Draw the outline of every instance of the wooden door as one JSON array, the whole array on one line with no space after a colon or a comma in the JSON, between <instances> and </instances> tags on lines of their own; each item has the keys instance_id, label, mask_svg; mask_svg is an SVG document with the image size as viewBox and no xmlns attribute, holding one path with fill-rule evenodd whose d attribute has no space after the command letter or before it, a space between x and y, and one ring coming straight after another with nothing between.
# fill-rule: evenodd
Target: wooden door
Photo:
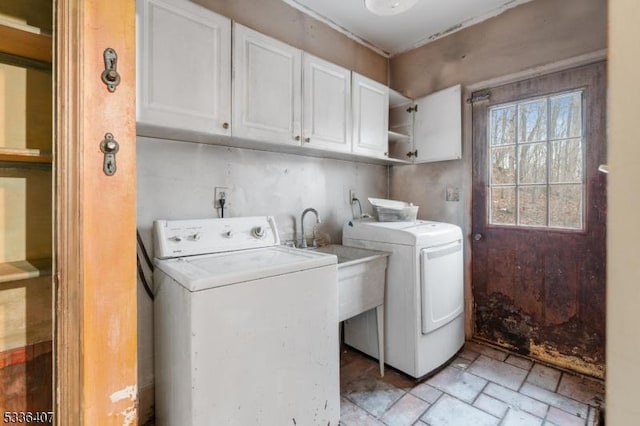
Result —
<instances>
[{"instance_id":1,"label":"wooden door","mask_svg":"<svg viewBox=\"0 0 640 426\"><path fill-rule=\"evenodd\" d=\"M489 100L474 102L473 109L473 281L475 336L524 354L587 374L603 377L605 356L605 271L606 175L598 171L598 165L606 163L605 104L605 63L598 63L492 89L487 92Z\"/></svg>"},{"instance_id":2,"label":"wooden door","mask_svg":"<svg viewBox=\"0 0 640 426\"><path fill-rule=\"evenodd\" d=\"M311 55L304 53L303 58L303 141L310 146L334 151L345 152L351 152L351 134L350 117L351 95L351 71Z\"/></svg>"},{"instance_id":3,"label":"wooden door","mask_svg":"<svg viewBox=\"0 0 640 426\"><path fill-rule=\"evenodd\" d=\"M231 107L231 20L193 3L183 0L137 0L138 73L138 121L145 124L217 134L230 135Z\"/></svg>"},{"instance_id":4,"label":"wooden door","mask_svg":"<svg viewBox=\"0 0 640 426\"><path fill-rule=\"evenodd\" d=\"M297 145L301 145L301 81L302 77L301 64L302 51L238 24L234 24L233 61L234 76L233 81L233 136L261 141Z\"/></svg>"},{"instance_id":5,"label":"wooden door","mask_svg":"<svg viewBox=\"0 0 640 426\"><path fill-rule=\"evenodd\" d=\"M352 98L353 120L353 153L386 158L388 154L388 119L389 91L388 87L358 74L352 72Z\"/></svg>"},{"instance_id":6,"label":"wooden door","mask_svg":"<svg viewBox=\"0 0 640 426\"><path fill-rule=\"evenodd\" d=\"M116 0L108 2L86 2L75 0L58 0L56 6L55 58L55 131L56 137L55 166L55 275L56 279L55 354L55 423L61 426L86 425L137 425L137 302L135 256L136 188L135 87L135 3L129 0ZM104 157L99 145L109 132L120 143L116 158L117 172L110 177L103 172ZM105 67L103 52L108 48L115 49L120 83L113 93L108 90L101 77Z\"/></svg>"}]
</instances>

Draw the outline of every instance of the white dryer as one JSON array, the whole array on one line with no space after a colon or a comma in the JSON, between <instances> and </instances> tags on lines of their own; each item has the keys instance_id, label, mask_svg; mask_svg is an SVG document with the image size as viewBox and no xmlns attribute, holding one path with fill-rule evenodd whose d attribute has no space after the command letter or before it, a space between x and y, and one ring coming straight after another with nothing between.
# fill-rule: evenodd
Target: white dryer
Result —
<instances>
[{"instance_id":1,"label":"white dryer","mask_svg":"<svg viewBox=\"0 0 640 426\"><path fill-rule=\"evenodd\" d=\"M337 267L335 256L281 246L273 217L246 217L240 218L173 221L155 221L154 226L156 263L155 275L156 297L154 302L156 421L158 426L297 425L337 425L339 420L339 359L338 336Z\"/></svg>"},{"instance_id":2,"label":"white dryer","mask_svg":"<svg viewBox=\"0 0 640 426\"><path fill-rule=\"evenodd\" d=\"M369 220L350 220L345 223L343 229L343 245L391 252L388 261L385 300L385 362L417 379L432 372L452 358L464 344L464 311L463 246L461 229L456 225L421 220L409 222L376 222ZM345 343L373 357L378 358L376 316L367 312L344 322Z\"/></svg>"}]
</instances>

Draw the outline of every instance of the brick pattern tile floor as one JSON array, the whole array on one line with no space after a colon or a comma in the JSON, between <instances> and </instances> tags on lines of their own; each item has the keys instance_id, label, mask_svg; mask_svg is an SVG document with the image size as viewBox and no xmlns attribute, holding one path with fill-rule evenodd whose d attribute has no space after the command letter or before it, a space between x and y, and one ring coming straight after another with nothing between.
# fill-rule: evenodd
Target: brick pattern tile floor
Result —
<instances>
[{"instance_id":1,"label":"brick pattern tile floor","mask_svg":"<svg viewBox=\"0 0 640 426\"><path fill-rule=\"evenodd\" d=\"M384 377L379 377L378 362L346 347L341 352L341 426L373 426L377 425L398 426L408 425L425 426L574 426L597 426L598 412L604 401L604 386L603 382L573 375L491 347L468 341L464 348L450 364L432 377L419 382L391 368L386 368Z\"/></svg>"}]
</instances>

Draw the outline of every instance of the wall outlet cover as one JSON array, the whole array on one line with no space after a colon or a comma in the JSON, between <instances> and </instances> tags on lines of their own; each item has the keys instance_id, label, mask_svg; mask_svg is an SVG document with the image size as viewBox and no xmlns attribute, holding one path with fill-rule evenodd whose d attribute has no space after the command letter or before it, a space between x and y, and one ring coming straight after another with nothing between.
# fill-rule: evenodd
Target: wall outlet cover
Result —
<instances>
[{"instance_id":1,"label":"wall outlet cover","mask_svg":"<svg viewBox=\"0 0 640 426\"><path fill-rule=\"evenodd\" d=\"M453 202L459 202L460 200L460 192L458 187L447 187L446 190L446 201Z\"/></svg>"},{"instance_id":2,"label":"wall outlet cover","mask_svg":"<svg viewBox=\"0 0 640 426\"><path fill-rule=\"evenodd\" d=\"M214 204L215 208L220 208L219 200L222 198L226 199L225 200L225 209L229 207L230 205L231 199L230 195L231 195L230 191L228 187L215 187L214 192Z\"/></svg>"}]
</instances>

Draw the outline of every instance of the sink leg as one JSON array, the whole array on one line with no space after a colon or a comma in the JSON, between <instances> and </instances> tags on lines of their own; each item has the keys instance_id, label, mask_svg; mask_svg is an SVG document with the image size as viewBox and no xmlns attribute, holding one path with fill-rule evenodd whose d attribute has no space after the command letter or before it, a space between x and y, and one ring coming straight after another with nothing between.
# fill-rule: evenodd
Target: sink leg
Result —
<instances>
[{"instance_id":1,"label":"sink leg","mask_svg":"<svg viewBox=\"0 0 640 426\"><path fill-rule=\"evenodd\" d=\"M380 305L376 307L377 323L378 344L379 354L379 363L380 373L381 377L384 377L384 305Z\"/></svg>"}]
</instances>

